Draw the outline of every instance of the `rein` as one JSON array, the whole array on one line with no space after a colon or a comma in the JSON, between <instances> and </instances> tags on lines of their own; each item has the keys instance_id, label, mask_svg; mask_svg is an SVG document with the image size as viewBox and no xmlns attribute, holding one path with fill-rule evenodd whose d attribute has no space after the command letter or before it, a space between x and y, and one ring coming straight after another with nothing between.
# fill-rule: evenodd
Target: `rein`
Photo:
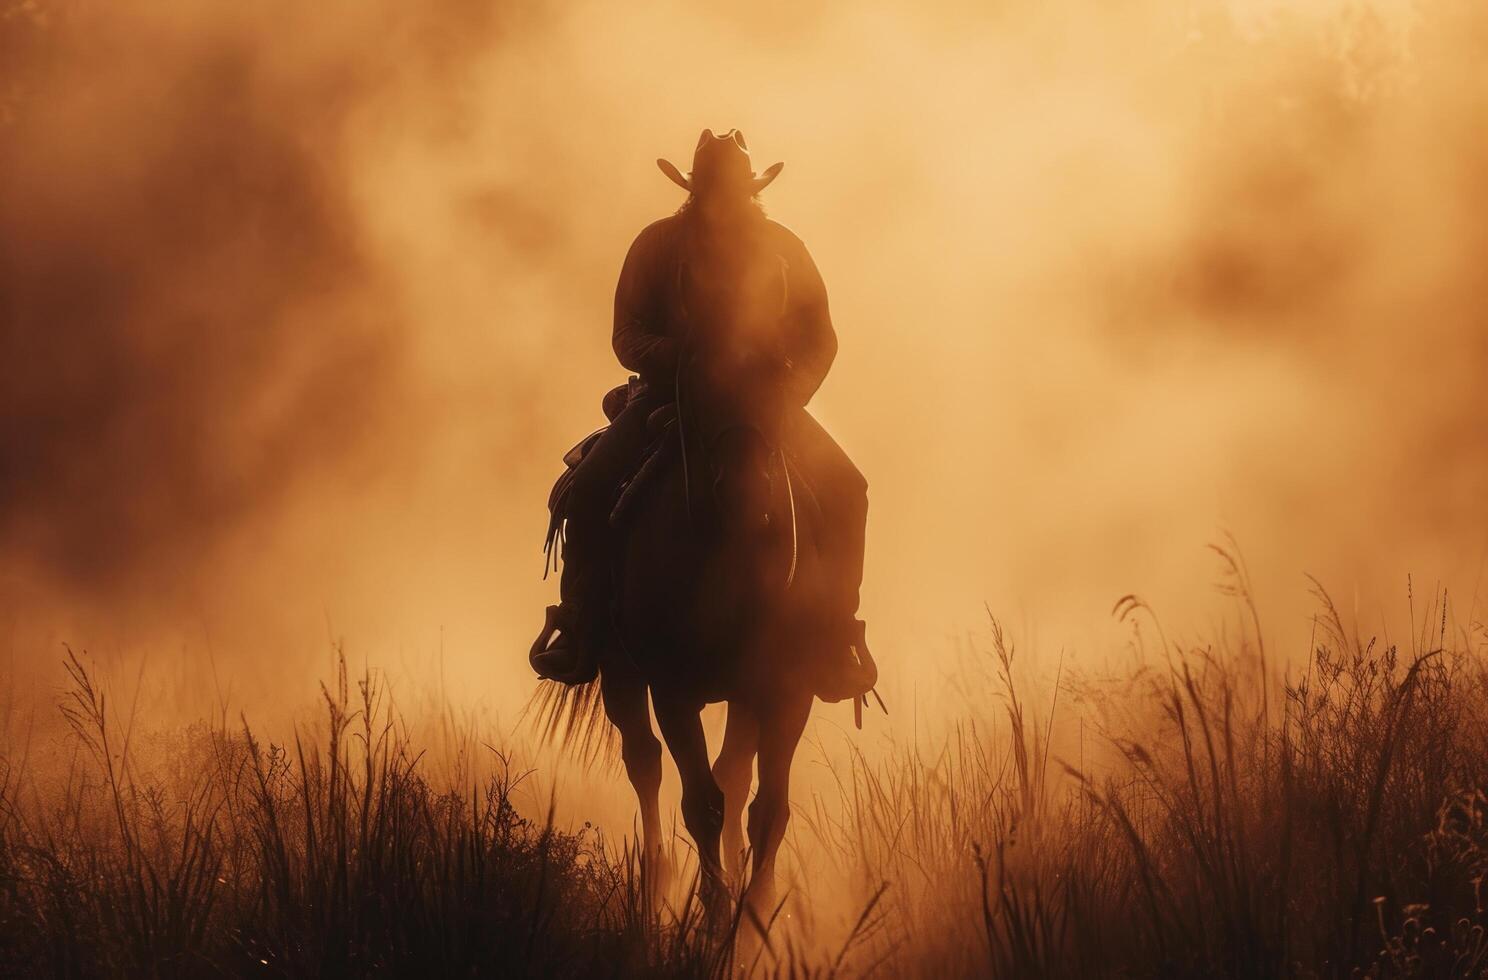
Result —
<instances>
[{"instance_id":1,"label":"rein","mask_svg":"<svg viewBox=\"0 0 1488 980\"><path fill-rule=\"evenodd\" d=\"M780 461L781 469L785 481L789 511L791 539L791 556L784 590L789 591L795 580L799 554L798 531L798 520L793 483L784 449L777 447L776 452Z\"/></svg>"},{"instance_id":2,"label":"rein","mask_svg":"<svg viewBox=\"0 0 1488 980\"><path fill-rule=\"evenodd\" d=\"M688 453L688 435L683 397L683 383L682 358L678 357L674 377L674 393L677 406L677 424L683 474L684 497L685 509L689 528L695 527L695 521L692 501L691 482L691 469Z\"/></svg>"}]
</instances>

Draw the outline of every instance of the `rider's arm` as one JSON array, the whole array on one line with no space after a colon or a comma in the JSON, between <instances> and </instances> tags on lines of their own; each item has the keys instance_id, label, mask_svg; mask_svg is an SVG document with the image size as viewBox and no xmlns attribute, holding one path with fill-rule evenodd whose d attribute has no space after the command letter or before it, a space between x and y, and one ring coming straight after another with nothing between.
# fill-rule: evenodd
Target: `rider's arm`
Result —
<instances>
[{"instance_id":1,"label":"rider's arm","mask_svg":"<svg viewBox=\"0 0 1488 980\"><path fill-rule=\"evenodd\" d=\"M670 378L675 370L679 348L677 341L661 333L656 320L658 305L655 301L655 287L660 271L657 266L656 235L653 229L646 229L633 243L623 265L616 291L612 342L614 351L622 366L649 379L658 380Z\"/></svg>"},{"instance_id":2,"label":"rider's arm","mask_svg":"<svg viewBox=\"0 0 1488 980\"><path fill-rule=\"evenodd\" d=\"M830 317L825 286L820 273L804 245L792 235L795 246L787 257L790 268L789 291L792 298L788 331L790 349L785 353L791 365L787 380L787 391L796 403L805 406L822 383L837 353L838 342Z\"/></svg>"}]
</instances>

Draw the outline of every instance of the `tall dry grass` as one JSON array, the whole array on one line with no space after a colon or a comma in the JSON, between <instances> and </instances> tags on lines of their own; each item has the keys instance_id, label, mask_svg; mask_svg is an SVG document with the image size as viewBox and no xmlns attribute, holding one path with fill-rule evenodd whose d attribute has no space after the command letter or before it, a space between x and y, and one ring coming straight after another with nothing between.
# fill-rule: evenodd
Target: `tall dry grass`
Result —
<instances>
[{"instance_id":1,"label":"tall dry grass","mask_svg":"<svg viewBox=\"0 0 1488 980\"><path fill-rule=\"evenodd\" d=\"M494 750L496 772L483 782L455 778L448 787L435 788L391 707L370 677L350 686L343 662L335 685L323 690L324 722L318 742L264 743L248 727L197 727L165 745L144 779L108 702L81 659L69 653L70 690L62 706L80 757L55 794L29 789L25 773L7 766L0 784L0 975L254 976L447 975L713 975L728 971L732 951L728 933L709 933L695 904L685 903L664 927L642 906L634 855L588 829L572 834L518 812L514 790L531 775Z\"/></svg>"},{"instance_id":2,"label":"tall dry grass","mask_svg":"<svg viewBox=\"0 0 1488 980\"><path fill-rule=\"evenodd\" d=\"M318 735L266 743L246 723L202 725L151 745L149 763L81 658L69 656L70 769L47 791L19 759L0 768L0 974L75 976L470 974L569 976L878 975L906 976L1483 976L1488 963L1481 885L1488 866L1488 687L1482 626L1450 630L1445 595L1412 615L1420 629L1404 647L1359 637L1320 586L1312 656L1290 672L1267 657L1242 561L1222 548L1237 626L1203 644L1174 642L1139 598L1117 603L1147 664L1123 678L1088 678L1059 667L1041 695L1012 640L997 622L965 668L965 717L940 738L922 737L874 759L859 751L831 766L838 792L799 802L791 836L823 871L834 870L856 911L829 943L780 921L762 943L736 920L710 927L684 887L660 912L649 911L628 839L561 830L550 808L527 815L515 790L536 777L492 749L492 774L477 780L463 763L437 782L375 682L349 683L344 668L326 690Z\"/></svg>"},{"instance_id":3,"label":"tall dry grass","mask_svg":"<svg viewBox=\"0 0 1488 980\"><path fill-rule=\"evenodd\" d=\"M1094 976L1483 976L1488 967L1481 896L1488 815L1488 692L1484 627L1475 623L1450 636L1445 594L1411 616L1421 628L1406 649L1357 636L1320 585L1311 656L1296 677L1268 662L1244 564L1227 545L1223 590L1239 604L1238 626L1204 644L1170 642L1152 609L1129 595L1114 610L1131 625L1145 665L1126 677L1098 681L1064 676L1037 713L1015 677L1015 648L995 619L967 717L940 743L907 745L876 763L860 753L835 771L845 806L819 802L806 821L841 873L856 878L860 892L885 881L884 928L871 944L907 975ZM1050 755L1060 697L1079 703L1086 730L1067 759Z\"/></svg>"}]
</instances>

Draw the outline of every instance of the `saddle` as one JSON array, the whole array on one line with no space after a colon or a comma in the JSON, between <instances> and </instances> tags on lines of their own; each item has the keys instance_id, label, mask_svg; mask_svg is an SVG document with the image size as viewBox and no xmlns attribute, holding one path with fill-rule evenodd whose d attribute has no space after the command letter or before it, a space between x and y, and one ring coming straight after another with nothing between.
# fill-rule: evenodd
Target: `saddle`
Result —
<instances>
[{"instance_id":1,"label":"saddle","mask_svg":"<svg viewBox=\"0 0 1488 980\"><path fill-rule=\"evenodd\" d=\"M621 528L639 499L681 450L676 402L665 402L650 413L647 424L651 439L616 485L609 520L611 528ZM564 542L564 530L575 482L576 469L607 430L608 424L588 434L563 455L564 469L555 482L548 499L549 520L544 545L544 578L558 566ZM803 508L819 519L821 507L819 498L806 474L791 453L784 452L781 461L786 478L793 522ZM627 383L611 389L603 398L602 407L608 420L613 421L633 400L646 392L646 385L632 376Z\"/></svg>"},{"instance_id":2,"label":"saddle","mask_svg":"<svg viewBox=\"0 0 1488 980\"><path fill-rule=\"evenodd\" d=\"M653 411L648 421L648 428L654 438L616 488L617 498L610 517L611 526L620 526L640 487L648 482L669 454L668 447L677 445L677 439L667 438L676 426L676 403L665 403ZM593 430L563 455L565 468L553 485L548 500L549 519L544 545L544 578L558 566L564 540L564 530L578 466L608 429L608 424ZM608 391L602 399L602 409L610 423L636 398L645 393L646 385L633 375L627 382Z\"/></svg>"}]
</instances>

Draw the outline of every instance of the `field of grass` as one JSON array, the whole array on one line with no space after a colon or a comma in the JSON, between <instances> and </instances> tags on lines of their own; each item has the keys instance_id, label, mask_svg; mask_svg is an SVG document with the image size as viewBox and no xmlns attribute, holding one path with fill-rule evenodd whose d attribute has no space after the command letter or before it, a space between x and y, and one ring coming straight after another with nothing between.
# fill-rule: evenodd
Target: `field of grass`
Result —
<instances>
[{"instance_id":1,"label":"field of grass","mask_svg":"<svg viewBox=\"0 0 1488 980\"><path fill-rule=\"evenodd\" d=\"M943 735L833 764L837 798L798 797L787 847L818 862L810 880L835 880L846 927L814 929L808 887L788 895L774 922L708 925L689 896L685 844L675 845L682 884L656 914L646 908L630 836L574 826L584 815L524 811L516 787L542 778L493 748L494 767L477 778L467 766L436 779L378 685L341 676L324 690L324 723L316 737L276 745L225 719L153 741L147 765L81 658L69 660L67 772L42 787L23 758L0 761L0 976L333 976L392 975L603 976L1484 976L1488 963L1481 885L1488 865L1488 640L1480 626L1450 632L1444 598L1414 612L1420 633L1401 646L1358 637L1320 587L1311 661L1286 671L1268 659L1240 564L1229 576L1241 623L1201 647L1169 643L1151 609L1129 596L1116 609L1131 624L1147 665L1117 680L1062 675L1035 702L1018 679L1019 656L994 620L987 648L968 667L971 708ZM1062 702L1082 705L1079 753L1050 750L1071 740L1054 726Z\"/></svg>"}]
</instances>

